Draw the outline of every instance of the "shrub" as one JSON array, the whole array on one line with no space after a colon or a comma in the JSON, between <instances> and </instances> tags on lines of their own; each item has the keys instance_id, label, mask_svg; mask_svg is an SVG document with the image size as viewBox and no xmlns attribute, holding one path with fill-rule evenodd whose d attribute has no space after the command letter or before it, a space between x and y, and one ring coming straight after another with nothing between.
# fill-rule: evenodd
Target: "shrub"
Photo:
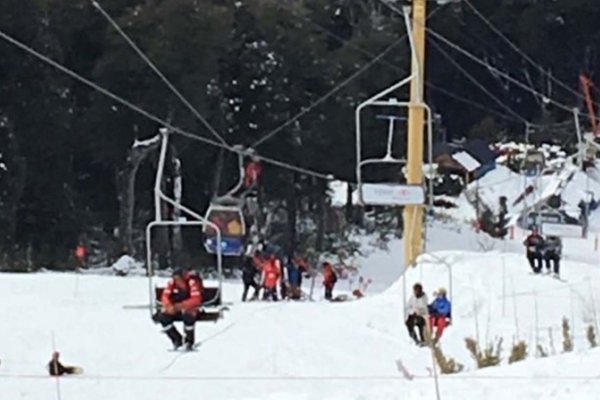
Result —
<instances>
[{"instance_id":1,"label":"shrub","mask_svg":"<svg viewBox=\"0 0 600 400\"><path fill-rule=\"evenodd\" d=\"M502 338L498 339L495 345L491 342L482 352L478 343L475 339L471 338L466 338L465 340L466 346L473 358L476 362L478 368L483 368L500 365L501 360L502 342Z\"/></svg>"},{"instance_id":2,"label":"shrub","mask_svg":"<svg viewBox=\"0 0 600 400\"><path fill-rule=\"evenodd\" d=\"M432 349L434 353L434 357L439 367L442 374L452 374L461 372L464 368L463 364L458 363L452 358L446 358L442 350L439 346L433 346Z\"/></svg>"},{"instance_id":3,"label":"shrub","mask_svg":"<svg viewBox=\"0 0 600 400\"><path fill-rule=\"evenodd\" d=\"M515 362L522 361L526 359L528 354L527 351L527 345L525 341L519 341L512 346L510 355L508 361L511 364Z\"/></svg>"},{"instance_id":4,"label":"shrub","mask_svg":"<svg viewBox=\"0 0 600 400\"><path fill-rule=\"evenodd\" d=\"M573 344L570 332L570 327L569 322L567 318L563 318L562 324L563 346L563 351L566 352L571 352L573 349Z\"/></svg>"},{"instance_id":5,"label":"shrub","mask_svg":"<svg viewBox=\"0 0 600 400\"><path fill-rule=\"evenodd\" d=\"M594 348L598 346L596 337L595 328L593 325L589 325L586 331L586 336L591 348Z\"/></svg>"}]
</instances>

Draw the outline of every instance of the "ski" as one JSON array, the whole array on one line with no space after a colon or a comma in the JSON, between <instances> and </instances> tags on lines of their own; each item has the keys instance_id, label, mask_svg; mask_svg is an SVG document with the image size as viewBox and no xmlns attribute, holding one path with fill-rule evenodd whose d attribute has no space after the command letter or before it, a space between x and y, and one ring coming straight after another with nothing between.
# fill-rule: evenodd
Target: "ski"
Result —
<instances>
[{"instance_id":1,"label":"ski","mask_svg":"<svg viewBox=\"0 0 600 400\"><path fill-rule=\"evenodd\" d=\"M194 344L191 349L189 349L184 345L181 346L175 349L170 349L169 352L185 353L192 352L196 352L199 347L201 346L202 342L198 342Z\"/></svg>"}]
</instances>

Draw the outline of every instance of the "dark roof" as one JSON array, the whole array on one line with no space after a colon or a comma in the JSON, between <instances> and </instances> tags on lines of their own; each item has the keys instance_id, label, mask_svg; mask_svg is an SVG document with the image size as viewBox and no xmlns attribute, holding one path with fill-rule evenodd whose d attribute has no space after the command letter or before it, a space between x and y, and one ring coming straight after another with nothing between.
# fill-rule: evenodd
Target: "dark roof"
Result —
<instances>
[{"instance_id":1,"label":"dark roof","mask_svg":"<svg viewBox=\"0 0 600 400\"><path fill-rule=\"evenodd\" d=\"M496 158L496 154L490 148L488 144L484 141L480 139L476 139L467 142L463 147L469 154L483 165L489 164L494 162Z\"/></svg>"},{"instance_id":2,"label":"dark roof","mask_svg":"<svg viewBox=\"0 0 600 400\"><path fill-rule=\"evenodd\" d=\"M478 161L480 164L485 165L493 163L496 159L496 155L494 151L490 149L489 145L484 140L476 139L462 143L446 143L442 142L434 143L433 148L433 155L434 159L441 155L447 154L451 155L461 151L465 151Z\"/></svg>"},{"instance_id":3,"label":"dark roof","mask_svg":"<svg viewBox=\"0 0 600 400\"><path fill-rule=\"evenodd\" d=\"M446 154L451 154L449 155L456 153L459 149L455 146L448 143L442 142L437 142L439 143L434 143L433 148L433 157L435 158L441 155Z\"/></svg>"}]
</instances>

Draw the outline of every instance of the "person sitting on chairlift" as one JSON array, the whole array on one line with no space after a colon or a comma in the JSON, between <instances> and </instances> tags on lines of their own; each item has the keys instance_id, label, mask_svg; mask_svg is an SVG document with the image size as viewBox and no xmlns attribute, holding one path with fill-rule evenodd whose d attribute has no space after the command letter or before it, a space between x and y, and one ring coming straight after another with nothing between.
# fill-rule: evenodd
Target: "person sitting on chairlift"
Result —
<instances>
[{"instance_id":1,"label":"person sitting on chairlift","mask_svg":"<svg viewBox=\"0 0 600 400\"><path fill-rule=\"evenodd\" d=\"M531 268L535 274L539 274L542 270L544 239L540 234L537 227L533 225L531 234L525 239L523 243L526 248L526 255Z\"/></svg>"},{"instance_id":2,"label":"person sitting on chairlift","mask_svg":"<svg viewBox=\"0 0 600 400\"><path fill-rule=\"evenodd\" d=\"M162 294L161 302L163 307L159 319L159 321L163 327L163 332L170 338L175 350L183 345L183 338L173 323L179 318L183 320L185 335L185 341L186 347L189 351L194 347L195 341L195 325L198 309L202 303L202 282L200 278L196 273L179 269L175 269L170 280Z\"/></svg>"},{"instance_id":3,"label":"person sitting on chairlift","mask_svg":"<svg viewBox=\"0 0 600 400\"><path fill-rule=\"evenodd\" d=\"M428 298L420 282L413 285L413 294L408 302L407 309L407 318L405 322L410 336L416 344L420 346L426 344L424 331L426 324L426 318L428 318L428 304L429 306ZM415 326L418 330L418 336L415 330Z\"/></svg>"}]
</instances>

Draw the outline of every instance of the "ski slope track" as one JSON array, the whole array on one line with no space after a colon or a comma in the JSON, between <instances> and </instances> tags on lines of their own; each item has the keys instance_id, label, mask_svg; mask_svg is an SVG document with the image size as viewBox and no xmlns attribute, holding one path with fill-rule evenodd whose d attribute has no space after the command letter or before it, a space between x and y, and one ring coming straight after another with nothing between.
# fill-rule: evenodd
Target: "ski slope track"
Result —
<instances>
[{"instance_id":1,"label":"ski slope track","mask_svg":"<svg viewBox=\"0 0 600 400\"><path fill-rule=\"evenodd\" d=\"M234 303L221 322L197 325L197 339L202 344L192 353L169 352L169 343L150 319L148 310L123 308L147 303L148 283L143 277L120 278L103 276L44 273L24 275L4 274L0 280L0 290L6 300L1 312L0 399L58 399L56 379L47 376L45 366L51 354L53 333L64 362L83 366L85 374L58 380L61 400L203 399L357 399L435 399L430 351L410 344L403 322L402 301L403 286L410 288L414 282L422 282L429 294L439 286L449 287L450 269L452 273L453 324L445 333L441 344L446 355L465 365L465 372L440 378L441 399L561 399L596 399L600 389L600 351L588 349L584 328L597 323L598 289L600 285L600 268L570 260L564 261L562 282L546 276L531 276L523 256L517 253L453 251L440 251L422 256L418 266L406 272L406 283L392 274L380 274L397 280L383 290L359 301L335 304L322 301L320 292L315 302L237 303L241 293L237 281L224 284L226 300ZM525 340L529 345L530 359L519 363L477 371L464 346L464 337L479 337L481 344L502 336L506 361L513 340ZM397 268L390 253L374 253L361 261L370 270ZM576 351L562 355L561 318L570 318ZM547 358L535 358L535 344L540 344L551 356ZM398 369L395 361L400 360L414 378L409 381ZM401 243L393 242L392 251Z\"/></svg>"}]
</instances>

